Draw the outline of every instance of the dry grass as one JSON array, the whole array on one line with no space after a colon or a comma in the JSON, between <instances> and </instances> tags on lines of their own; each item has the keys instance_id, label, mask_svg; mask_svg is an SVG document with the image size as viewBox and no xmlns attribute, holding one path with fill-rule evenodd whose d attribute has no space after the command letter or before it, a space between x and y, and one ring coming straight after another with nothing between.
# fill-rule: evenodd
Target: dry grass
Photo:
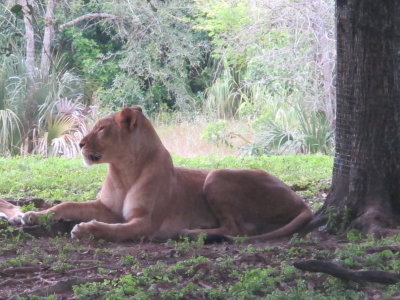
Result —
<instances>
[{"instance_id":1,"label":"dry grass","mask_svg":"<svg viewBox=\"0 0 400 300\"><path fill-rule=\"evenodd\" d=\"M175 122L168 124L155 124L156 129L163 143L173 156L174 155L185 157L207 156L210 155L216 156L237 155L241 154L235 149L233 149L225 145L218 145L209 142L205 139L202 136L207 125L206 121L202 119L196 119L198 120Z\"/></svg>"}]
</instances>

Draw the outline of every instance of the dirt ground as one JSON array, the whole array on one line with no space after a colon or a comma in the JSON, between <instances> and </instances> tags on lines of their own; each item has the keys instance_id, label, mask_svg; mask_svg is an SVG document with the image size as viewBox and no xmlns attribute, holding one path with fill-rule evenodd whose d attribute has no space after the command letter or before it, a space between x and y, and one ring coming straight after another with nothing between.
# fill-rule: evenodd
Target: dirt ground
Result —
<instances>
[{"instance_id":1,"label":"dirt ground","mask_svg":"<svg viewBox=\"0 0 400 300\"><path fill-rule=\"evenodd\" d=\"M306 240L287 240L251 245L226 243L206 245L186 241L178 242L170 241L166 243L138 242L113 243L100 240L71 240L68 233L72 225L68 223L59 223L51 226L29 226L11 227L3 224L0 228L0 299L77 299L72 287L80 284L110 280L129 274L136 276L151 276L149 283L141 283L141 289L153 291L154 298L164 299L162 291L186 286L189 282L202 289L215 289L234 284L238 281L233 272L258 268L278 267L283 269L282 262L291 267L293 262L309 259L337 259L338 250L349 244L348 240L321 232ZM295 285L297 279L305 279L309 288L323 291L327 289L326 282L332 277L328 275L304 272L296 269L287 279L275 283L276 289L284 290ZM377 284L360 284L354 285L350 284L347 288L363 292L366 299L384 299L385 286ZM207 299L204 293L188 292L185 296L174 297L181 299ZM156 265L161 266L153 275L143 274L144 270L150 268L154 271ZM46 202L37 200L32 200L38 208L46 208ZM170 268L182 262L192 260L191 263L180 267ZM77 297L83 299L101 299L103 296L93 296ZM400 294L392 294L391 299L400 299ZM260 298L266 295L267 291L261 289ZM54 298L42 298L48 295L55 295ZM176 276L177 280L167 276ZM195 259L202 256L202 261Z\"/></svg>"}]
</instances>

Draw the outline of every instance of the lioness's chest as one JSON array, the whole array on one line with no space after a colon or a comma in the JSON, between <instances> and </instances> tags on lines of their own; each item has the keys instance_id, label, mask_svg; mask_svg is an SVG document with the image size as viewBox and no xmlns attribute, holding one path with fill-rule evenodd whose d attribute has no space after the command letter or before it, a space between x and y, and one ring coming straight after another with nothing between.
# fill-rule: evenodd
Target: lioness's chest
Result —
<instances>
[{"instance_id":1,"label":"lioness's chest","mask_svg":"<svg viewBox=\"0 0 400 300\"><path fill-rule=\"evenodd\" d=\"M103 186L102 190L100 192L100 201L115 214L122 217L123 215L123 211L124 201L126 197L127 193L128 192L124 189L118 188L120 189L108 189Z\"/></svg>"}]
</instances>

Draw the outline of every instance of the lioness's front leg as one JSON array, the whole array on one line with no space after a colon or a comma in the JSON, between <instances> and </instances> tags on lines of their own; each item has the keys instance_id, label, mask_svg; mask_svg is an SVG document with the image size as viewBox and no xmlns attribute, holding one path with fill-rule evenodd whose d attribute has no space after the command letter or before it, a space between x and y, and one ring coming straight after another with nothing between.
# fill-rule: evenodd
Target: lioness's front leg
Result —
<instances>
[{"instance_id":1,"label":"lioness's front leg","mask_svg":"<svg viewBox=\"0 0 400 300\"><path fill-rule=\"evenodd\" d=\"M71 238L84 238L89 236L93 236L96 238L100 238L111 241L121 241L130 239L151 238L154 231L150 225L150 218L134 218L126 223L110 224L93 220L89 222L85 222L75 225L71 232Z\"/></svg>"},{"instance_id":2,"label":"lioness's front leg","mask_svg":"<svg viewBox=\"0 0 400 300\"><path fill-rule=\"evenodd\" d=\"M52 220L68 220L80 222L86 222L95 219L103 222L110 223L118 223L122 221L122 218L116 215L110 210L99 200L95 200L87 202L67 202L59 204L46 210L37 212L31 211L25 213L22 218L26 224L37 224L41 215L51 214Z\"/></svg>"}]
</instances>

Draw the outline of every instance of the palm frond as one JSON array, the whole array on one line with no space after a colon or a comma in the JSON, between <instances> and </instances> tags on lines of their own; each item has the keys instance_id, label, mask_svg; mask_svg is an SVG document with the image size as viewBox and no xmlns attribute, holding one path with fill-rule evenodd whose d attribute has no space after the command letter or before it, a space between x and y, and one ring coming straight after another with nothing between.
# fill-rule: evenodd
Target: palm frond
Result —
<instances>
[{"instance_id":1,"label":"palm frond","mask_svg":"<svg viewBox=\"0 0 400 300\"><path fill-rule=\"evenodd\" d=\"M19 139L21 135L21 121L15 113L9 109L0 110L0 154L7 154L11 152L10 146L15 145L14 141Z\"/></svg>"}]
</instances>

